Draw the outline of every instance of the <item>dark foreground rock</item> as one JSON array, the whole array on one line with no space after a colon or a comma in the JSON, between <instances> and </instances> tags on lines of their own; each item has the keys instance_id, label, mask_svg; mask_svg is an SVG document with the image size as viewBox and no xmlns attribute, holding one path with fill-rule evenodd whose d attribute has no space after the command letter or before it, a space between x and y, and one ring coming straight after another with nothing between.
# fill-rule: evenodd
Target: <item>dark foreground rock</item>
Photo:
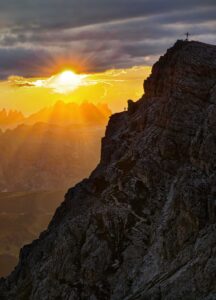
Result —
<instances>
[{"instance_id":1,"label":"dark foreground rock","mask_svg":"<svg viewBox=\"0 0 216 300\"><path fill-rule=\"evenodd\" d=\"M101 162L90 177L68 191L64 201L57 211L46 232L42 233L39 239L21 250L19 263L14 272L0 283L0 292L2 300L76 300L81 299L98 300L173 299L208 300L216 299L216 146L216 47L196 42L187 42L179 41L154 65L152 75L144 82L145 94L137 103L130 102L129 112L123 112L112 116L107 128L105 137L102 142Z\"/></svg>"}]
</instances>

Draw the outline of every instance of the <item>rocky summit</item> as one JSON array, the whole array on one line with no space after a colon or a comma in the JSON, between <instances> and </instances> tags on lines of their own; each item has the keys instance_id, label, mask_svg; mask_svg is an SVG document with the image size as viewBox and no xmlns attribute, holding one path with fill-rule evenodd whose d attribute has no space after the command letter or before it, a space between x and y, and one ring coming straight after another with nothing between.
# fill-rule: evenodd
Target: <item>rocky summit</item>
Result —
<instances>
[{"instance_id":1,"label":"rocky summit","mask_svg":"<svg viewBox=\"0 0 216 300\"><path fill-rule=\"evenodd\" d=\"M101 159L99 164L88 179L84 180L68 191L63 202L56 212L47 230L40 235L39 239L21 249L19 264L9 277L0 281L0 290L1 300L120 300L181 300L216 299L216 116L216 47L198 42L179 41L153 66L152 73L144 83L145 94L138 102L128 101L128 110L111 116L102 142Z\"/></svg>"}]
</instances>

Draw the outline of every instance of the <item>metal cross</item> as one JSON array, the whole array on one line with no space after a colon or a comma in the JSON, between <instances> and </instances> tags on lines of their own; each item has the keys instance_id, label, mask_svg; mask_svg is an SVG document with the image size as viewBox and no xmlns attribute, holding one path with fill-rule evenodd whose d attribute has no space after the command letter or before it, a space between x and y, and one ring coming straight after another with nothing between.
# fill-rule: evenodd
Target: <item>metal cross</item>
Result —
<instances>
[{"instance_id":1,"label":"metal cross","mask_svg":"<svg viewBox=\"0 0 216 300\"><path fill-rule=\"evenodd\" d=\"M186 35L186 39L184 40L188 41L189 37L191 34L188 32L186 32L185 35Z\"/></svg>"}]
</instances>

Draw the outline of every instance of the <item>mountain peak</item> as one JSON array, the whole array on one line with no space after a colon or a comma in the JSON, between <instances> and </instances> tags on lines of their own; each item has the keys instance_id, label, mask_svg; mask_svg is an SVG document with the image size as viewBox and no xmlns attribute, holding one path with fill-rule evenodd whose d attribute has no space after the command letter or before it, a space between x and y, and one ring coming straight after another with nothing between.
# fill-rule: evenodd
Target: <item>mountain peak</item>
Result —
<instances>
[{"instance_id":1,"label":"mountain peak","mask_svg":"<svg viewBox=\"0 0 216 300\"><path fill-rule=\"evenodd\" d=\"M178 40L164 55L160 57L159 61L153 66L151 75L144 83L144 89L147 97L154 97L163 96L168 97L174 95L180 98L182 94L185 98L185 93L196 96L199 98L205 98L211 86L215 84L215 79L216 61L215 57L216 53L216 46L194 41L186 41Z\"/></svg>"}]
</instances>

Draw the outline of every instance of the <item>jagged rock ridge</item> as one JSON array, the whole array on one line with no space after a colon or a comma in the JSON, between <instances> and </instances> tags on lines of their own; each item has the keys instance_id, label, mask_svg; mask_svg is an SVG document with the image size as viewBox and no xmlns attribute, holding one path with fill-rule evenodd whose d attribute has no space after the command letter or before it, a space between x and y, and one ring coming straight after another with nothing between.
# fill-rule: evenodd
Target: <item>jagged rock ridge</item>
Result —
<instances>
[{"instance_id":1,"label":"jagged rock ridge","mask_svg":"<svg viewBox=\"0 0 216 300\"><path fill-rule=\"evenodd\" d=\"M19 264L15 270L8 278L1 281L1 299L18 299L44 300L61 299L70 300L87 299L94 300L101 299L124 300L147 299L216 299L216 232L215 228L216 160L216 47L198 42L179 41L153 66L152 75L144 82L145 94L137 103L130 102L128 111L113 115L109 123L102 144L101 162L91 176L68 191L64 201L57 211L47 231L41 234L40 238L22 249Z\"/></svg>"}]
</instances>

